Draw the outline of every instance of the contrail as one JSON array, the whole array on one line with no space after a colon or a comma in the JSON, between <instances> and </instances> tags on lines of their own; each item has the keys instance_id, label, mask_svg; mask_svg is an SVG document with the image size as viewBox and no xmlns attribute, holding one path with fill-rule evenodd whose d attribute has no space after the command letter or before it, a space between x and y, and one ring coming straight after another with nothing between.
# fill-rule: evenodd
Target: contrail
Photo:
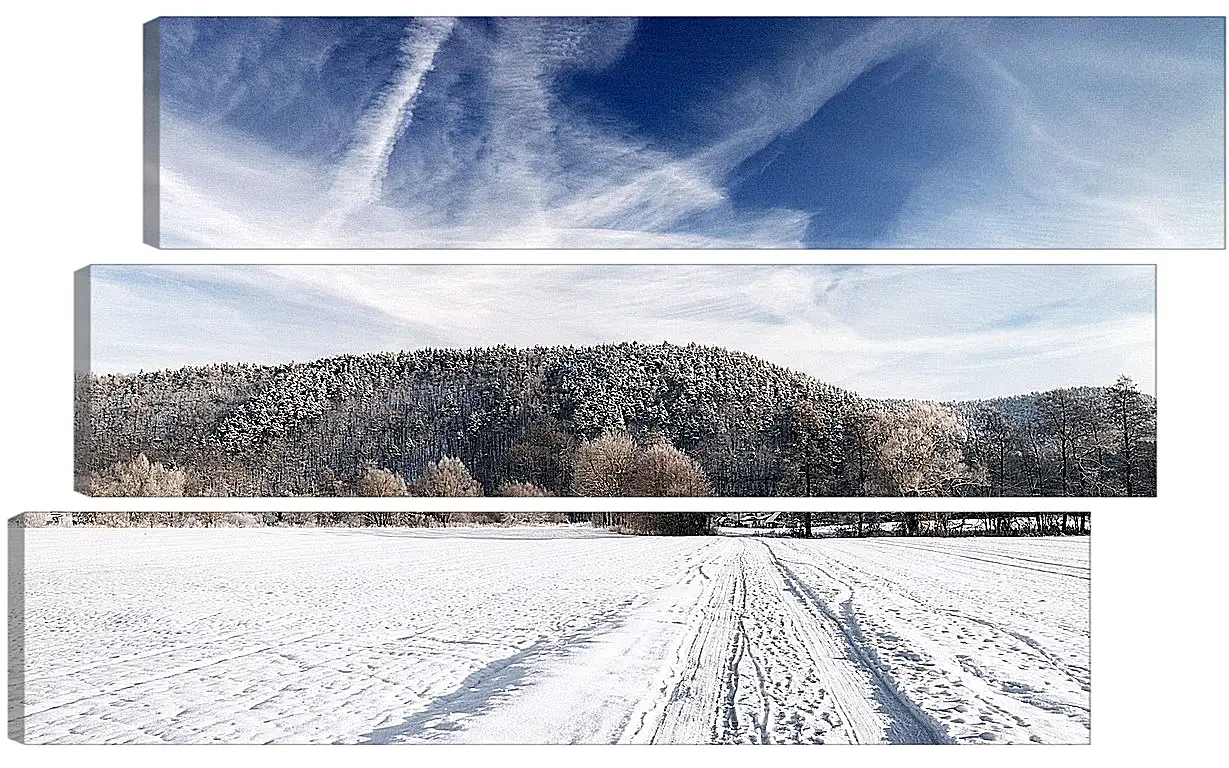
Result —
<instances>
[{"instance_id":1,"label":"contrail","mask_svg":"<svg viewBox=\"0 0 1229 768\"><path fill-rule=\"evenodd\" d=\"M361 207L377 200L388 170L388 161L396 143L411 120L413 105L422 88L423 79L434 68L436 53L457 24L455 18L425 18L415 20L408 25L400 49L400 66L395 79L357 121L354 139L340 165L330 191L333 206L319 221L306 245L326 244L348 217Z\"/></svg>"}]
</instances>

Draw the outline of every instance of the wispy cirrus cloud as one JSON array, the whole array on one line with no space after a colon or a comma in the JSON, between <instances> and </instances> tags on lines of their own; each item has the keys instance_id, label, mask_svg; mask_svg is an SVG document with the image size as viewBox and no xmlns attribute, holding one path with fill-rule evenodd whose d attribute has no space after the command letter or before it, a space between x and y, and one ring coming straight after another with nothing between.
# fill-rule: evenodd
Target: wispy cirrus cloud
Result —
<instances>
[{"instance_id":1,"label":"wispy cirrus cloud","mask_svg":"<svg viewBox=\"0 0 1229 768\"><path fill-rule=\"evenodd\" d=\"M103 373L228 361L270 363L335 355L441 346L594 344L630 341L708 344L741 350L869 395L945 399L995 396L1066 386L1107 384L1125 372L1150 391L1154 381L1154 272L1151 266L837 266L833 265L577 266L93 266L93 369Z\"/></svg>"},{"instance_id":2,"label":"wispy cirrus cloud","mask_svg":"<svg viewBox=\"0 0 1229 768\"><path fill-rule=\"evenodd\" d=\"M387 175L389 157L411 118L413 105L422 89L424 77L433 69L436 53L455 27L456 19L446 18L415 21L408 25L400 48L398 70L394 81L363 114L356 124L354 140L336 170L329 196L335 201L317 223L315 230L304 245L328 245L347 218L360 208L377 202L381 194L384 180Z\"/></svg>"},{"instance_id":3,"label":"wispy cirrus cloud","mask_svg":"<svg viewBox=\"0 0 1229 768\"><path fill-rule=\"evenodd\" d=\"M971 241L989 247L1206 247L1223 245L1224 205L1224 85L1214 74L1224 66L1223 50L1141 45L1140 32L1149 21L1124 19L1118 35L1097 35L1104 19L1051 20L1035 33L1050 55L1037 56L1038 42L1018 36L1019 27L988 28L967 43L968 56L960 59L964 77L976 85L999 116L1004 137L995 163L978 165L956 156L944 172L918 184L884 244L943 248L955 227L965 227Z\"/></svg>"},{"instance_id":4,"label":"wispy cirrus cloud","mask_svg":"<svg viewBox=\"0 0 1229 768\"><path fill-rule=\"evenodd\" d=\"M196 247L370 247L1065 246L1217 246L1223 239L1223 20L931 19L664 20L535 18L398 20L400 19L163 20L162 245ZM689 42L688 35L707 35L711 45Z\"/></svg>"}]
</instances>

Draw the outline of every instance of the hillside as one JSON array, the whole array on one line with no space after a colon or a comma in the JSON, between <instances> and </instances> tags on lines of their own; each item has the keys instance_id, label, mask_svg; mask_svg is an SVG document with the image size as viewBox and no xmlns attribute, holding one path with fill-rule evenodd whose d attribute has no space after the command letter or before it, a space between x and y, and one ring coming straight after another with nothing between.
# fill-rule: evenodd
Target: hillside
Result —
<instances>
[{"instance_id":1,"label":"hillside","mask_svg":"<svg viewBox=\"0 0 1229 768\"><path fill-rule=\"evenodd\" d=\"M719 495L886 495L935 493L934 484L898 484L885 477L893 457L881 455L887 438L909 424L936 438L930 446L899 446L931 455L956 450L963 467L940 467L947 474L959 469L961 481L939 489L940 494L990 492L975 463L965 460L972 406L873 401L738 351L695 345L627 343L587 347L444 349L338 357L272 366L223 364L135 374L86 376L77 381L78 480L143 453L156 463L190 469L195 479L189 493L232 495L322 495L350 487L367 466L376 466L412 480L443 456L459 457L488 495L508 481L532 483L552 493L568 493L572 457L580 444L608 432L626 433L641 443L667 442L698 462Z\"/></svg>"}]
</instances>

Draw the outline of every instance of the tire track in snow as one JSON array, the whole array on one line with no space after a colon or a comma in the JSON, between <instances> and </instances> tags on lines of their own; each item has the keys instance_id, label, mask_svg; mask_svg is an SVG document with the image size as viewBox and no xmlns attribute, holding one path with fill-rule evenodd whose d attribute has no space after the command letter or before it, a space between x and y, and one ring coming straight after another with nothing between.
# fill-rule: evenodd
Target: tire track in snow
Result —
<instances>
[{"instance_id":1,"label":"tire track in snow","mask_svg":"<svg viewBox=\"0 0 1229 768\"><path fill-rule=\"evenodd\" d=\"M195 672L213 666L291 646L324 635L324 631L287 640L277 644L245 649L195 664L176 669L164 674L159 675L104 688L85 695L77 695L58 700L42 702L34 708L25 708L20 718L25 719L53 710L160 681Z\"/></svg>"},{"instance_id":2,"label":"tire track in snow","mask_svg":"<svg viewBox=\"0 0 1229 768\"><path fill-rule=\"evenodd\" d=\"M1061 743L1080 743L1088 727L1086 668L1065 663L1025 633L947 605L936 604L911 588L909 582L884 579L876 561L855 557L845 562L851 553L840 547L828 551L826 569L813 560L823 545L790 548L801 556L794 564L823 574L823 582L833 577L855 584L867 584L871 593L869 629L890 673L911 691L921 693L920 703L960 742L1001 740ZM914 572L907 562L904 568L887 570L901 579ZM969 631L972 624L990 630L991 634L977 635ZM978 571L966 570L965 578L975 578ZM989 615L1013 620L992 609ZM847 573L845 577L836 577L833 567ZM1085 704L1079 704L1079 690L1084 690ZM967 592L959 606L967 607ZM1047 675L1041 667L1057 673Z\"/></svg>"},{"instance_id":3,"label":"tire track in snow","mask_svg":"<svg viewBox=\"0 0 1229 768\"><path fill-rule=\"evenodd\" d=\"M74 678L91 671L129 664L135 661L142 661L162 655L189 650L198 650L217 643L222 643L253 634L249 629L244 631L191 642L180 643L156 649L144 651L80 666L61 672L33 677L25 677L24 682L27 687L33 684L65 678Z\"/></svg>"},{"instance_id":4,"label":"tire track in snow","mask_svg":"<svg viewBox=\"0 0 1229 768\"><path fill-rule=\"evenodd\" d=\"M739 611L739 630L734 639L733 650L725 670L723 684L725 707L723 719L714 725L712 739L715 744L728 740L728 734L739 732L742 728L739 714L738 695L742 679L740 672L749 642L743 617L746 613L746 582L742 572L742 547L741 542L737 567L739 576L734 599ZM763 680L758 677L759 669L757 664L753 668L757 676L757 685L751 689L758 692L761 698L756 708L764 713L762 723L767 723L767 704L763 697Z\"/></svg>"},{"instance_id":5,"label":"tire track in snow","mask_svg":"<svg viewBox=\"0 0 1229 768\"><path fill-rule=\"evenodd\" d=\"M1090 567L1071 563L1057 562L1046 560L1039 560L1032 558L1026 558L997 551L974 548L968 548L968 551L989 557L996 557L1019 561L1045 565L1079 571L1090 572ZM943 551L942 547L931 551Z\"/></svg>"},{"instance_id":6,"label":"tire track in snow","mask_svg":"<svg viewBox=\"0 0 1229 768\"><path fill-rule=\"evenodd\" d=\"M669 664L630 722L620 741L665 743L947 743L946 734L891 684L848 629L849 619L831 613L778 558L767 542L739 540L737 552L718 568L710 566L712 586L696 604Z\"/></svg>"},{"instance_id":7,"label":"tire track in snow","mask_svg":"<svg viewBox=\"0 0 1229 768\"><path fill-rule=\"evenodd\" d=\"M64 707L37 719L34 740L100 741L350 741L383 728L378 737L505 743L490 734L554 743L627 740L683 743L742 742L939 742L915 707L944 724L937 735L972 742L987 728L999 737L1073 743L1087 733L1087 696L1067 690L1088 671L1057 625L1051 605L1079 592L1086 582L1024 565L1066 558L1065 552L1011 546L1006 554L962 548L956 553L875 541L840 543L717 539L680 541L615 537L543 544L483 544L485 536L459 543L446 535L420 544L406 536L250 534L234 553L218 552L229 537L212 531L208 539L179 534L160 537L198 548L196 575L177 586L203 597L175 605L215 642L242 626L234 659L217 658L230 649L184 644L180 634L149 630L166 589L135 556L121 560L114 576L80 589L75 556L65 547L54 575L73 590L42 587L43 617L32 637L43 644L34 670L50 682L36 705ZM276 594L246 585L302 571L302 563L318 560L327 566ZM73 693L62 679L92 670L99 683ZM125 601L125 623L107 623L118 591ZM225 605L210 598L220 580L235 584ZM152 552L158 562L177 562L194 549ZM1036 584L1041 606L1016 597ZM358 593L366 600L339 605L335 595ZM132 654L149 637L166 645ZM307 635L323 622L333 628L325 637ZM94 634L59 635L62 625ZM118 681L112 665L133 665ZM51 653L67 647L78 650L68 659ZM70 646L62 637L92 639ZM125 692L108 697L107 683Z\"/></svg>"},{"instance_id":8,"label":"tire track in snow","mask_svg":"<svg viewBox=\"0 0 1229 768\"><path fill-rule=\"evenodd\" d=\"M1016 563L987 558L981 558L940 548L934 549L898 542L879 541L883 544L887 544L894 547L945 555L1003 566L1018 568L1024 570L1086 580L1091 580L1090 574L1079 574L1040 568L1034 568ZM1059 566L1065 568L1077 568L1074 566Z\"/></svg>"},{"instance_id":9,"label":"tire track in snow","mask_svg":"<svg viewBox=\"0 0 1229 768\"><path fill-rule=\"evenodd\" d=\"M899 557L899 549L889 546L879 547L880 540L862 540L863 545L891 558L890 563L885 564L871 558L860 557L853 563L845 561L849 553L839 550L829 550L828 561L838 565L865 583L872 583L894 595L904 595L912 601L937 612L945 612L947 608L941 607L912 588L913 582L909 577L912 572L912 563ZM971 599L970 592L939 579L930 579L926 585L931 591L946 594L956 604L967 605ZM1036 612L1025 609L1023 605L1015 601L995 601L989 606L997 613L1006 612L1025 624L1036 621ZM1052 625L1065 631L1087 637L1089 633L1087 626L1075 626L1055 617L1049 620ZM1026 568L1019 578L1032 578L1026 575L1042 572ZM980 601L973 600L975 608L981 605ZM844 553L843 557L834 557L834 553ZM860 567L854 563L864 561Z\"/></svg>"},{"instance_id":10,"label":"tire track in snow","mask_svg":"<svg viewBox=\"0 0 1229 768\"><path fill-rule=\"evenodd\" d=\"M38 575L28 583L25 621L30 679L47 678L40 690L26 689L25 734L29 742L193 741L217 739L251 742L352 740L376 726L401 721L428 702L453 690L468 674L546 635L566 634L600 620L604 611L678 581L686 561L710 544L592 535L587 531L453 532L427 537L416 532L248 530L118 532L84 529L30 537L27 557ZM225 644L181 649L183 625L214 641L242 628L246 633ZM327 634L277 650L240 657L236 652L274 647L327 627ZM133 620L114 622L109 617L122 612ZM95 577L81 579L82 562ZM707 581L696 572L696 586ZM468 644L474 637L490 644Z\"/></svg>"},{"instance_id":11,"label":"tire track in snow","mask_svg":"<svg viewBox=\"0 0 1229 768\"><path fill-rule=\"evenodd\" d=\"M734 603L737 607L737 631L723 682L725 713L721 723L713 723L712 743L735 743L741 733L753 734L756 743L767 743L769 739L770 704L767 692L764 668L753 652L751 635L748 630L748 593L746 571L746 544L740 540L736 566L737 589Z\"/></svg>"},{"instance_id":12,"label":"tire track in snow","mask_svg":"<svg viewBox=\"0 0 1229 768\"><path fill-rule=\"evenodd\" d=\"M836 587L836 610L832 609L824 598L818 595L783 562L767 542L762 542L785 581L788 589L798 600L838 629L843 639L849 658L859 665L871 682L875 699L889 719L887 737L890 743L927 744L953 743L944 727L915 703L901 688L883 665L874 646L864 637L852 607L854 592L852 586L812 563L807 563Z\"/></svg>"},{"instance_id":13,"label":"tire track in snow","mask_svg":"<svg viewBox=\"0 0 1229 768\"><path fill-rule=\"evenodd\" d=\"M696 572L703 575L703 590L688 618L670 661L659 674L652 693L637 706L618 741L634 743L709 743L724 699L721 670L725 669L734 647L735 604L740 588L741 570L735 557L733 563L714 560L698 565ZM701 569L706 564L716 573L710 574Z\"/></svg>"},{"instance_id":14,"label":"tire track in snow","mask_svg":"<svg viewBox=\"0 0 1229 768\"><path fill-rule=\"evenodd\" d=\"M745 582L745 600L740 603L739 625L742 639L730 664L727 699L732 707L714 740L720 743L880 743L891 740L900 729L876 697L876 685L869 673L849 651L841 633L828 616L806 603L777 563L767 543L742 541L741 573Z\"/></svg>"}]
</instances>

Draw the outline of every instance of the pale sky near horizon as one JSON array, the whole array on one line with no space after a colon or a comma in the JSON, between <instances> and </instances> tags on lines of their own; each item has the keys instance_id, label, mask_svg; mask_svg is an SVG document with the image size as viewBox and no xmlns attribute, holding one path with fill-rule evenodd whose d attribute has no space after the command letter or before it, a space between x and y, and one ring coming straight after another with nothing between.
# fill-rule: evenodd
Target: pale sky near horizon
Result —
<instances>
[{"instance_id":1,"label":"pale sky near horizon","mask_svg":"<svg viewBox=\"0 0 1229 768\"><path fill-rule=\"evenodd\" d=\"M97 373L129 372L222 362L279 363L337 355L434 347L581 345L629 341L707 344L740 350L867 396L960 399L1002 396L1065 386L1108 385L1125 372L1150 394L1155 388L1155 268L1150 265L665 265L213 266L96 265L90 268L92 370Z\"/></svg>"}]
</instances>

